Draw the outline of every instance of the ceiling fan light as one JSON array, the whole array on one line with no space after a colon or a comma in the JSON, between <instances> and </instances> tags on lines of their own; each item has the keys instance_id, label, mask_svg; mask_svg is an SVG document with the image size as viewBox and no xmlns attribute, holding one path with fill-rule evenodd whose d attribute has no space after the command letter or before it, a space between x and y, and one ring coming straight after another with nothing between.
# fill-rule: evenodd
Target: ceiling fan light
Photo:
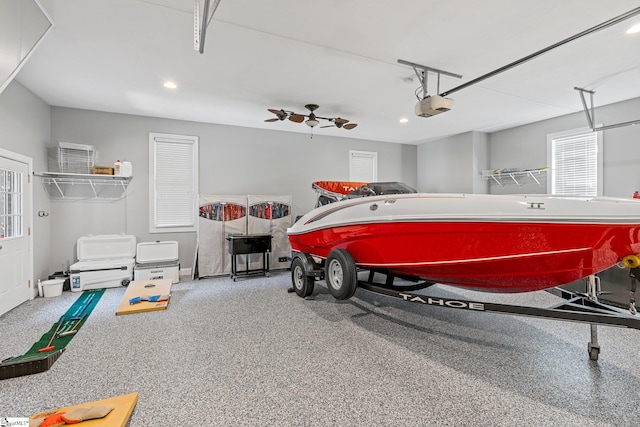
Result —
<instances>
[{"instance_id":1,"label":"ceiling fan light","mask_svg":"<svg viewBox=\"0 0 640 427\"><path fill-rule=\"evenodd\" d=\"M314 118L310 118L305 122L308 126L313 127L317 126L319 123L319 121Z\"/></svg>"}]
</instances>

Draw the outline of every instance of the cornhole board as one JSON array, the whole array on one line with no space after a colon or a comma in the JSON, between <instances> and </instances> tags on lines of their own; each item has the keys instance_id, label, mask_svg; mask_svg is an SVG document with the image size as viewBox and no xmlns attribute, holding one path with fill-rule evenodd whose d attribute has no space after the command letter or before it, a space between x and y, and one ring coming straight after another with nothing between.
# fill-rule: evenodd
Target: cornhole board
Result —
<instances>
[{"instance_id":1,"label":"cornhole board","mask_svg":"<svg viewBox=\"0 0 640 427\"><path fill-rule=\"evenodd\" d=\"M78 408L106 405L115 407L108 415L101 419L88 420L78 424L87 427L125 427L133 411L138 399L138 392L117 396L101 400L47 411L36 414L30 417L30 421L39 418L45 417L51 414L56 413L61 411L66 412Z\"/></svg>"},{"instance_id":2,"label":"cornhole board","mask_svg":"<svg viewBox=\"0 0 640 427\"><path fill-rule=\"evenodd\" d=\"M171 290L172 280L168 279L160 280L140 280L130 282L126 291L116 311L116 315L122 315L161 310L165 310L168 306L169 300L165 301L160 301L154 302L144 301L134 304L128 302L133 298L146 295L151 296L157 295L170 294Z\"/></svg>"}]
</instances>

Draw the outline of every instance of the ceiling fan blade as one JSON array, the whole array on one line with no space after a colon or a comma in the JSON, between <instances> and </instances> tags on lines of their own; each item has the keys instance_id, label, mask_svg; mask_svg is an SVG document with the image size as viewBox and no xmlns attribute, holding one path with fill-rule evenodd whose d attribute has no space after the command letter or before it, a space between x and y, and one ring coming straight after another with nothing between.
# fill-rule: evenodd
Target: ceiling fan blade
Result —
<instances>
[{"instance_id":1,"label":"ceiling fan blade","mask_svg":"<svg viewBox=\"0 0 640 427\"><path fill-rule=\"evenodd\" d=\"M336 123L340 123L345 124L349 122L350 121L345 119L339 118L335 118L333 121Z\"/></svg>"},{"instance_id":2,"label":"ceiling fan blade","mask_svg":"<svg viewBox=\"0 0 640 427\"><path fill-rule=\"evenodd\" d=\"M279 116L282 115L286 114L285 113L283 110L269 109L267 110L270 111L270 112Z\"/></svg>"},{"instance_id":3,"label":"ceiling fan blade","mask_svg":"<svg viewBox=\"0 0 640 427\"><path fill-rule=\"evenodd\" d=\"M348 123L343 126L344 129L350 130L356 127L358 125L354 123Z\"/></svg>"},{"instance_id":4,"label":"ceiling fan blade","mask_svg":"<svg viewBox=\"0 0 640 427\"><path fill-rule=\"evenodd\" d=\"M289 120L294 121L292 122L300 123L304 121L305 115L293 114L289 116Z\"/></svg>"},{"instance_id":5,"label":"ceiling fan blade","mask_svg":"<svg viewBox=\"0 0 640 427\"><path fill-rule=\"evenodd\" d=\"M321 126L321 128L324 128L335 127L335 125L328 125L324 126Z\"/></svg>"},{"instance_id":6,"label":"ceiling fan blade","mask_svg":"<svg viewBox=\"0 0 640 427\"><path fill-rule=\"evenodd\" d=\"M281 120L277 118L273 118L264 120L266 122L275 122Z\"/></svg>"}]
</instances>

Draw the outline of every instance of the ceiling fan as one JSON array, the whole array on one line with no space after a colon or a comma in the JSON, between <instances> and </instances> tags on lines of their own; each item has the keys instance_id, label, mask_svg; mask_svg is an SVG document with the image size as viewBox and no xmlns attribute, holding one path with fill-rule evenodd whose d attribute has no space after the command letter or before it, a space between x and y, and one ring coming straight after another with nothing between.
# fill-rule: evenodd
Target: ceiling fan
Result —
<instances>
[{"instance_id":1,"label":"ceiling fan","mask_svg":"<svg viewBox=\"0 0 640 427\"><path fill-rule=\"evenodd\" d=\"M266 119L265 122L271 122L282 121L286 119L298 123L304 123L313 128L319 124L319 120L325 120L332 123L331 125L321 126L322 128L331 127L343 128L349 130L355 128L357 124L348 122L350 121L339 117L331 118L316 116L315 111L320 107L316 104L308 104L304 107L309 110L310 114L300 114L282 109L278 110L276 109L269 109L267 110L276 115L275 118ZM306 122L304 118L308 118Z\"/></svg>"}]
</instances>

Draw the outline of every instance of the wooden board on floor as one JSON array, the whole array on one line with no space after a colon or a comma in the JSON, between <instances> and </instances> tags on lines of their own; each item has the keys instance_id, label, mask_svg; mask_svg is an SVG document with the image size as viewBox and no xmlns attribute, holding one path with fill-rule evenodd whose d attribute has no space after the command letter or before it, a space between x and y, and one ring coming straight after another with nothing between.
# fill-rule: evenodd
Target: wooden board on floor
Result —
<instances>
[{"instance_id":1,"label":"wooden board on floor","mask_svg":"<svg viewBox=\"0 0 640 427\"><path fill-rule=\"evenodd\" d=\"M169 278L165 280L142 280L130 282L126 291L116 311L116 315L121 315L161 310L167 309L169 300L165 301L152 302L144 301L134 304L129 303L130 299L145 295L149 296L170 294L172 282Z\"/></svg>"},{"instance_id":2,"label":"wooden board on floor","mask_svg":"<svg viewBox=\"0 0 640 427\"><path fill-rule=\"evenodd\" d=\"M103 405L115 407L108 415L100 419L88 420L78 424L87 427L124 427L128 421L138 400L138 392L128 394L97 401L84 403L78 405L61 408L39 413L32 416L30 420L41 418L60 411L67 412L73 409L80 408L87 408L91 406L101 406Z\"/></svg>"}]
</instances>

